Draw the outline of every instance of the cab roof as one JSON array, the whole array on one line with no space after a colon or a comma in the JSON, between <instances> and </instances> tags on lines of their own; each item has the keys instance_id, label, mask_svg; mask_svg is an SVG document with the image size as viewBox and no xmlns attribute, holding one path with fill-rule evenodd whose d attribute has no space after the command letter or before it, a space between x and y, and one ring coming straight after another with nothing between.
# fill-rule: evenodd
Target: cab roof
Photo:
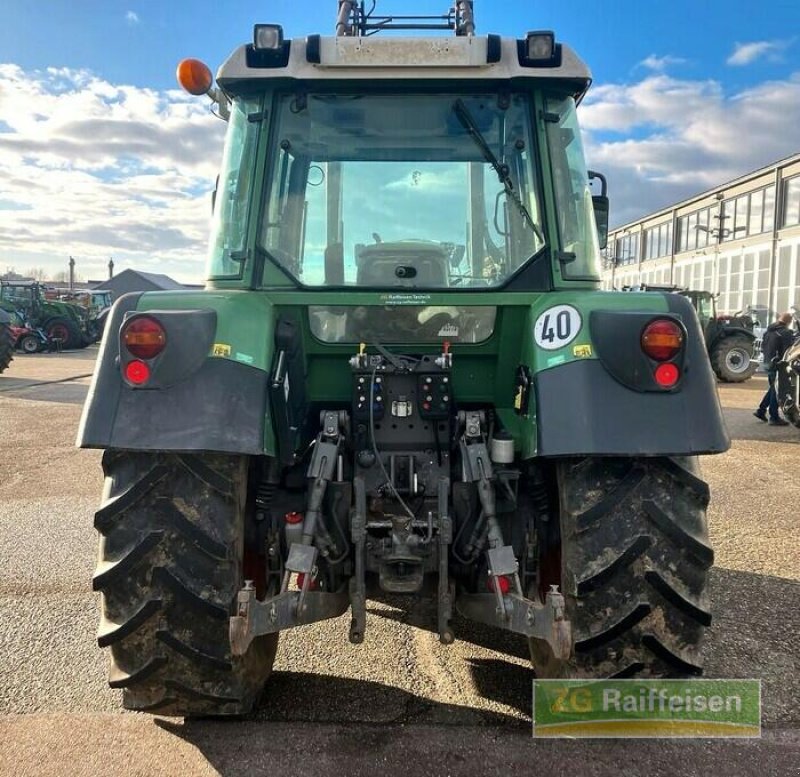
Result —
<instances>
[{"instance_id":1,"label":"cab roof","mask_svg":"<svg viewBox=\"0 0 800 777\"><path fill-rule=\"evenodd\" d=\"M284 41L279 49L265 51L257 49L251 44L238 47L217 72L217 82L226 92L233 93L261 86L268 87L270 81L283 80L313 81L317 83L351 81L363 82L416 81L522 81L559 82L580 101L591 83L591 73L583 61L566 45L558 43L553 61L543 66L533 65L525 60L524 41L490 35L455 37L324 37L318 36Z\"/></svg>"}]
</instances>

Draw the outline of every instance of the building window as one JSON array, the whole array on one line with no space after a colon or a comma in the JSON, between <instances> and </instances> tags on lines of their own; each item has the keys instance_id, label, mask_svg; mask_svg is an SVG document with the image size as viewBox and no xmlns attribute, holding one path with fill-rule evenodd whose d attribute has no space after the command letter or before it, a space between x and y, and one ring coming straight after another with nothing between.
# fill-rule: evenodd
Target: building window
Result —
<instances>
[{"instance_id":1,"label":"building window","mask_svg":"<svg viewBox=\"0 0 800 777\"><path fill-rule=\"evenodd\" d=\"M749 195L744 195L736 198L735 203L735 219L732 228L733 232L732 236L733 238L746 236L748 233Z\"/></svg>"},{"instance_id":2,"label":"building window","mask_svg":"<svg viewBox=\"0 0 800 777\"><path fill-rule=\"evenodd\" d=\"M645 259L654 259L671 254L671 222L667 222L660 225L645 230L644 236L645 246L644 244Z\"/></svg>"},{"instance_id":3,"label":"building window","mask_svg":"<svg viewBox=\"0 0 800 777\"><path fill-rule=\"evenodd\" d=\"M672 254L672 221L661 225L659 235L659 256L667 256Z\"/></svg>"},{"instance_id":4,"label":"building window","mask_svg":"<svg viewBox=\"0 0 800 777\"><path fill-rule=\"evenodd\" d=\"M775 186L773 185L766 188L764 193L763 224L763 232L773 231L775 218Z\"/></svg>"},{"instance_id":5,"label":"building window","mask_svg":"<svg viewBox=\"0 0 800 777\"><path fill-rule=\"evenodd\" d=\"M698 214L697 247L698 248L703 248L707 246L710 240L708 231L710 228L709 221L710 213L708 208L701 210Z\"/></svg>"},{"instance_id":6,"label":"building window","mask_svg":"<svg viewBox=\"0 0 800 777\"><path fill-rule=\"evenodd\" d=\"M784 211L782 221L782 226L786 227L800 224L800 176L796 176L786 180L784 184L785 190Z\"/></svg>"},{"instance_id":7,"label":"building window","mask_svg":"<svg viewBox=\"0 0 800 777\"><path fill-rule=\"evenodd\" d=\"M750 211L749 228L747 234L752 235L761 233L763 230L762 219L764 190L760 190L750 194Z\"/></svg>"},{"instance_id":8,"label":"building window","mask_svg":"<svg viewBox=\"0 0 800 777\"><path fill-rule=\"evenodd\" d=\"M617 265L633 264L638 262L638 257L639 235L637 233L624 235L615 241L615 260Z\"/></svg>"},{"instance_id":9,"label":"building window","mask_svg":"<svg viewBox=\"0 0 800 777\"><path fill-rule=\"evenodd\" d=\"M697 245L697 236L698 214L694 213L688 216L687 223L687 250L694 250Z\"/></svg>"},{"instance_id":10,"label":"building window","mask_svg":"<svg viewBox=\"0 0 800 777\"><path fill-rule=\"evenodd\" d=\"M677 224L678 238L676 242L676 249L678 253L685 251L687 244L687 224L688 216L683 216L678 219Z\"/></svg>"},{"instance_id":11,"label":"building window","mask_svg":"<svg viewBox=\"0 0 800 777\"><path fill-rule=\"evenodd\" d=\"M735 200L730 200L720 204L717 228L720 236L720 242L725 242L733 239L733 231L735 219Z\"/></svg>"}]
</instances>

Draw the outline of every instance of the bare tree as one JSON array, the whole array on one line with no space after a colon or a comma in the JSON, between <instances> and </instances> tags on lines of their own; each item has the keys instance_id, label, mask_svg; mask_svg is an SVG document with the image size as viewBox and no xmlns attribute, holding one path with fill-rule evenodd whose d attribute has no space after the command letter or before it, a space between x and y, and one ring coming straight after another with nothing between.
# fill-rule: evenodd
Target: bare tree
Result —
<instances>
[{"instance_id":1,"label":"bare tree","mask_svg":"<svg viewBox=\"0 0 800 777\"><path fill-rule=\"evenodd\" d=\"M48 273L44 268L40 267L33 267L26 270L26 274L28 277L38 281L43 281L47 279Z\"/></svg>"}]
</instances>

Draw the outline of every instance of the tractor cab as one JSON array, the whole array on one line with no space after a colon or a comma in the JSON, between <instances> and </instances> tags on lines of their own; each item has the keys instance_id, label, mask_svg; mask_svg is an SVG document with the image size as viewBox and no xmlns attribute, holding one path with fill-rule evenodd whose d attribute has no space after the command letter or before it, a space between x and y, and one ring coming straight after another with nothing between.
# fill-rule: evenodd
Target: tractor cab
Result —
<instances>
[{"instance_id":1,"label":"tractor cab","mask_svg":"<svg viewBox=\"0 0 800 777\"><path fill-rule=\"evenodd\" d=\"M566 284L597 287L600 249L594 213L607 223L606 191L592 197L575 110L590 83L589 71L567 46L556 42L552 33L531 33L521 41L474 35L471 4L460 3L436 25L416 17L376 17L354 3L342 3L342 13L349 9L336 37L285 41L279 25L256 25L253 43L236 51L216 74L220 89L212 90L200 62L182 62L183 84L192 91L211 91L229 122L227 148L216 194L208 268L210 283L223 286L238 278L256 287L293 287L349 291L546 290ZM454 38L372 38L375 31L430 28L454 29ZM256 197L264 202L258 215L251 206Z\"/></svg>"}]
</instances>

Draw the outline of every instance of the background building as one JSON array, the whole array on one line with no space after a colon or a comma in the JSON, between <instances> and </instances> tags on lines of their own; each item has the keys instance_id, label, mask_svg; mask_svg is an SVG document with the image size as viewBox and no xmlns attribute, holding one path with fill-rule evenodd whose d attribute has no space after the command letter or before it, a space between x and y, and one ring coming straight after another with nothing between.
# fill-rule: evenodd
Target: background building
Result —
<instances>
[{"instance_id":1,"label":"background building","mask_svg":"<svg viewBox=\"0 0 800 777\"><path fill-rule=\"evenodd\" d=\"M125 293L134 292L185 290L192 288L204 288L200 286L182 284L165 275L145 272L130 269L126 269L113 277L92 286L93 290L112 290L115 300Z\"/></svg>"},{"instance_id":2,"label":"background building","mask_svg":"<svg viewBox=\"0 0 800 777\"><path fill-rule=\"evenodd\" d=\"M667 285L712 292L718 295L717 311L731 313L749 308L754 309L764 325L778 313L800 304L800 158L798 154L610 231L602 283L608 289L646 284Z\"/></svg>"}]
</instances>

